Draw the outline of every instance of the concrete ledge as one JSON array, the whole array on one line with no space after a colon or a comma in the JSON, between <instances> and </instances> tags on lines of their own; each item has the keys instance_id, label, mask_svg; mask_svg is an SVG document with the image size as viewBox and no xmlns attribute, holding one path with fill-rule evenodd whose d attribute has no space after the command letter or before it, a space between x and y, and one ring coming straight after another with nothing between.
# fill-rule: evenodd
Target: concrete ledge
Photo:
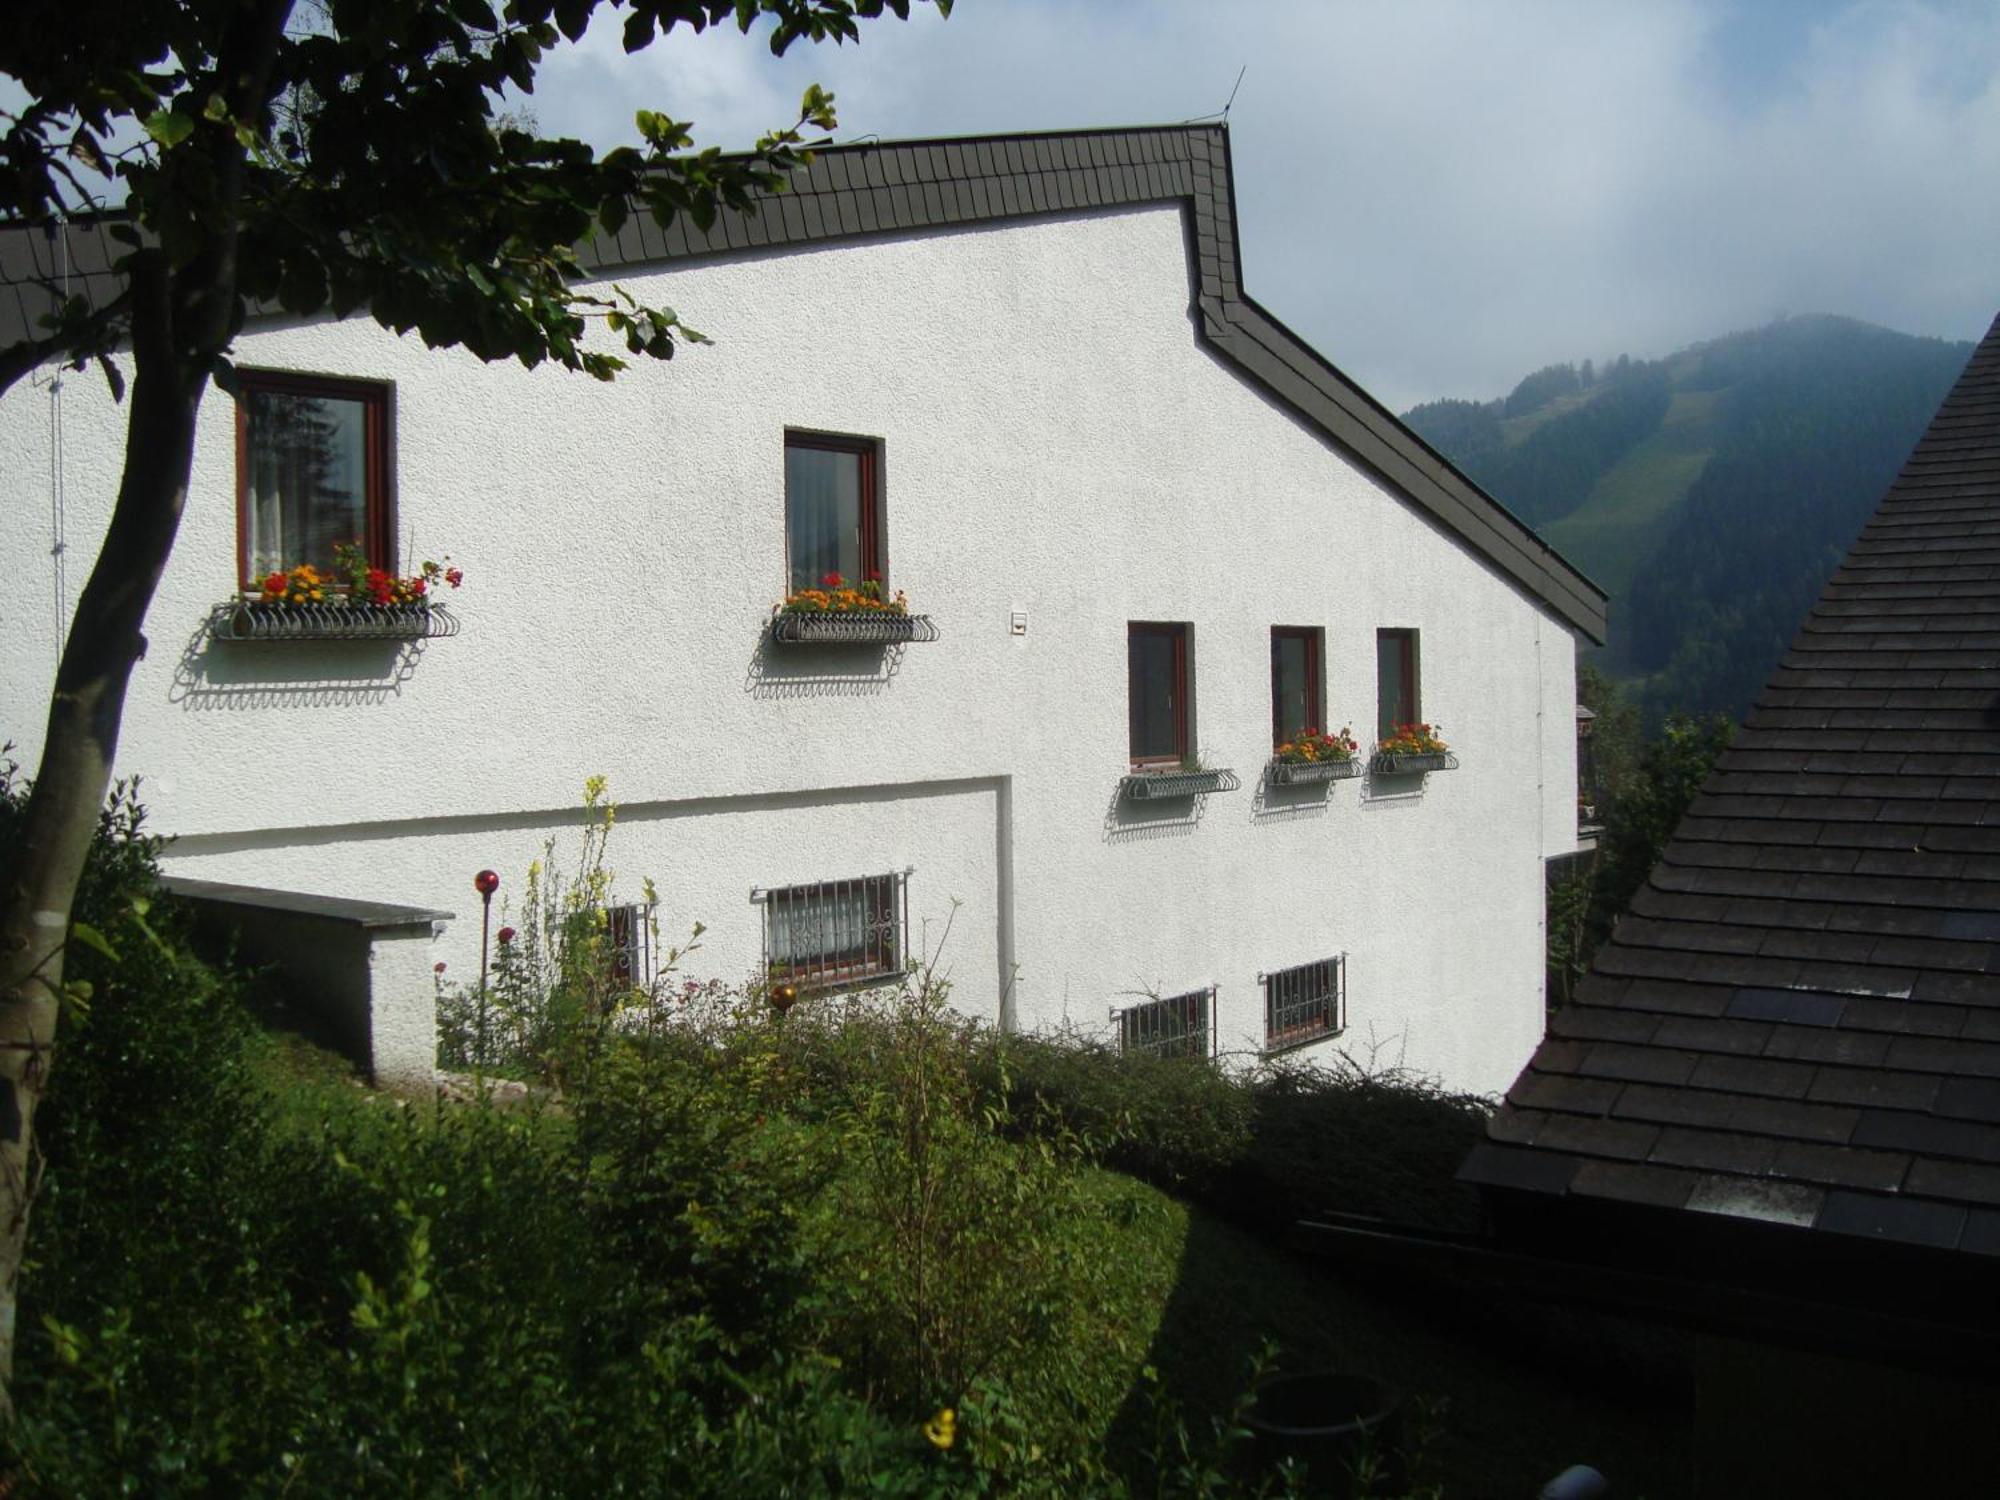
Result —
<instances>
[{"instance_id":1,"label":"concrete ledge","mask_svg":"<svg viewBox=\"0 0 2000 1500\"><path fill-rule=\"evenodd\" d=\"M290 998L322 1025L329 1041L366 1069L378 1086L426 1091L433 1086L436 1051L434 945L451 912L170 876L160 882L167 891L193 905L200 930L230 939L241 957L274 970L291 990Z\"/></svg>"}]
</instances>

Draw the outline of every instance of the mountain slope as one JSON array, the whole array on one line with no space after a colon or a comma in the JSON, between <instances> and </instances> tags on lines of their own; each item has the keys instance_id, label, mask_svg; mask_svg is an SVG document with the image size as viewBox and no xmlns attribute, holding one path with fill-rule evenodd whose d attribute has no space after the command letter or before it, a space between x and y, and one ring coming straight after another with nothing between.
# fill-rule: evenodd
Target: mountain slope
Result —
<instances>
[{"instance_id":1,"label":"mountain slope","mask_svg":"<svg viewBox=\"0 0 2000 1500\"><path fill-rule=\"evenodd\" d=\"M1972 345L1909 336L1839 317L1801 317L1692 346L1663 360L1548 367L1529 376L1502 402L1444 401L1415 408L1403 418L1612 594L1612 638L1600 664L1638 687L1651 718L1672 709L1741 714L1966 360Z\"/></svg>"}]
</instances>

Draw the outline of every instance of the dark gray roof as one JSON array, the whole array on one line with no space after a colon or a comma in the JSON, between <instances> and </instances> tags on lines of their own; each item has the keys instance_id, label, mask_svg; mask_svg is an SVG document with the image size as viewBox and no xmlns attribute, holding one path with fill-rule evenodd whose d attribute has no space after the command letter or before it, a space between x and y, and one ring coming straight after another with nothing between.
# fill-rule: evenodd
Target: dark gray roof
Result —
<instances>
[{"instance_id":1,"label":"dark gray roof","mask_svg":"<svg viewBox=\"0 0 2000 1500\"><path fill-rule=\"evenodd\" d=\"M1470 1181L1527 1194L1694 1210L1934 1248L2000 1255L2000 319L1996 321L1808 619L1570 1006L1562 1010L1465 1170Z\"/></svg>"},{"instance_id":2,"label":"dark gray roof","mask_svg":"<svg viewBox=\"0 0 2000 1500\"><path fill-rule=\"evenodd\" d=\"M1221 125L1190 125L853 145L821 149L785 192L763 198L748 215L722 214L706 233L682 217L663 229L636 213L618 235L583 247L582 262L592 271L726 252L1145 203L1180 202L1191 215L1196 324L1213 352L1492 564L1567 624L1601 643L1607 604L1603 592L1242 290L1228 134ZM61 273L61 239L35 228L0 229L0 350L32 335ZM115 249L94 221L69 227L70 287L101 301L115 293L117 282L105 269Z\"/></svg>"}]
</instances>

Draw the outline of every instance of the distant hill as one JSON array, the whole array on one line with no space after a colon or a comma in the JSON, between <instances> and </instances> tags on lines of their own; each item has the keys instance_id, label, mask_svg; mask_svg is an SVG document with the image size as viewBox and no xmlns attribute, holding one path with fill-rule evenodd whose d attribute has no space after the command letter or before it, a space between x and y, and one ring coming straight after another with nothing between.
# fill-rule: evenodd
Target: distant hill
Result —
<instances>
[{"instance_id":1,"label":"distant hill","mask_svg":"<svg viewBox=\"0 0 2000 1500\"><path fill-rule=\"evenodd\" d=\"M1796 317L1695 345L1661 360L1553 365L1528 375L1500 402L1438 401L1405 412L1404 420L1612 594L1612 639L1599 664L1635 688L1650 719L1676 708L1741 715L1969 357L1973 345L1905 335L1848 318Z\"/></svg>"}]
</instances>

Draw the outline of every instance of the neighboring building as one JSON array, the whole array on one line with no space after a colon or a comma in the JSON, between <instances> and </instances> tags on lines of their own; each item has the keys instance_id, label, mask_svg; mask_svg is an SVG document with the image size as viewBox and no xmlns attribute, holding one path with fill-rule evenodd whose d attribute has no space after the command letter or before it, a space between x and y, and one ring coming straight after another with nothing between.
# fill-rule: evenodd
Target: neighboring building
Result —
<instances>
[{"instance_id":1,"label":"neighboring building","mask_svg":"<svg viewBox=\"0 0 2000 1500\"><path fill-rule=\"evenodd\" d=\"M1980 1493L1993 1487L1991 1419L2000 1402L2000 886L2000 322L1995 323L1840 568L1568 1008L1562 1009L1463 1174L1483 1187L1510 1247L1571 1263L1570 1287L1654 1304L1711 1333L1701 1352L1701 1489L1714 1495Z\"/></svg>"},{"instance_id":2,"label":"neighboring building","mask_svg":"<svg viewBox=\"0 0 2000 1500\"><path fill-rule=\"evenodd\" d=\"M185 525L153 608L120 744L181 877L465 912L474 870L500 870L506 898L551 835L572 852L583 779L603 774L620 809L611 851L627 900L654 879L664 942L706 923L690 974L854 982L939 950L960 1007L1011 1024L1112 1028L1129 1043L1240 1052L1321 1040L1481 1091L1505 1086L1542 1034L1542 862L1576 848L1574 650L1603 633L1603 595L1242 292L1226 132L1195 126L831 148L749 218L724 217L710 233L634 222L585 261L644 301L670 302L717 342L609 384L429 350L366 321L254 319L237 344L246 396L205 403ZM31 765L56 651L123 460L123 416L98 379L22 382L0 402L0 467L16 496L0 546L4 726ZM404 568L446 552L466 572L451 638L416 642L219 640L210 612L273 566L318 559L348 535ZM1382 720L1439 720L1459 766L1288 787L1266 773L1277 735L1352 724L1366 756ZM772 605L825 571L877 576L925 619L899 644L795 644L774 638ZM18 291L28 263L101 293L106 243L88 226L58 242L15 230L0 261ZM1206 794L1140 797L1124 778L1198 757L1205 771ZM477 926L459 921L437 943L456 974L476 964Z\"/></svg>"}]
</instances>

